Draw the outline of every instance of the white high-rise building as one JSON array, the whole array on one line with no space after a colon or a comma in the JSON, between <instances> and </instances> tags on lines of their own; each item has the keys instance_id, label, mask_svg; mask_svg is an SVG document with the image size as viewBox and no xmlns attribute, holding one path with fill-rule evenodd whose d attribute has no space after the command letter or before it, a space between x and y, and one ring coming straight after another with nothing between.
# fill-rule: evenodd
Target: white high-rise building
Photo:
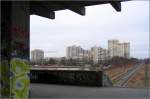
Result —
<instances>
[{"instance_id":1,"label":"white high-rise building","mask_svg":"<svg viewBox=\"0 0 150 99\"><path fill-rule=\"evenodd\" d=\"M99 61L99 47L94 46L94 47L91 48L91 59L92 59L94 63L98 63Z\"/></svg>"},{"instance_id":2,"label":"white high-rise building","mask_svg":"<svg viewBox=\"0 0 150 99\"><path fill-rule=\"evenodd\" d=\"M36 50L32 50L31 53L31 61L34 62L41 62L44 58L44 51L43 51L39 49L34 49Z\"/></svg>"},{"instance_id":3,"label":"white high-rise building","mask_svg":"<svg viewBox=\"0 0 150 99\"><path fill-rule=\"evenodd\" d=\"M90 56L91 52L90 50L84 50L83 53L83 58L87 60L90 60Z\"/></svg>"},{"instance_id":4,"label":"white high-rise building","mask_svg":"<svg viewBox=\"0 0 150 99\"><path fill-rule=\"evenodd\" d=\"M72 45L74 46L70 46L66 48L66 54L68 59L72 58L73 59L82 59L83 57L84 52L83 48L79 47L81 46Z\"/></svg>"},{"instance_id":5,"label":"white high-rise building","mask_svg":"<svg viewBox=\"0 0 150 99\"><path fill-rule=\"evenodd\" d=\"M108 50L104 49L100 47L95 46L91 48L91 57L94 63L98 63L102 61L106 60L110 57L109 56Z\"/></svg>"},{"instance_id":6,"label":"white high-rise building","mask_svg":"<svg viewBox=\"0 0 150 99\"><path fill-rule=\"evenodd\" d=\"M124 57L124 46L125 48L124 43L118 43L117 51L118 55L116 56L123 57Z\"/></svg>"},{"instance_id":7,"label":"white high-rise building","mask_svg":"<svg viewBox=\"0 0 150 99\"><path fill-rule=\"evenodd\" d=\"M108 49L110 58L115 57L113 56L118 56L118 45L119 41L117 40L108 40Z\"/></svg>"},{"instance_id":8,"label":"white high-rise building","mask_svg":"<svg viewBox=\"0 0 150 99\"><path fill-rule=\"evenodd\" d=\"M129 58L130 56L130 43L125 43L127 42L121 43L119 43L119 40L108 40L108 50L97 46L92 47L91 50L86 50L82 48L79 46L75 46L75 45L67 47L66 50L66 55L68 59L72 58L73 59L84 59L93 60L94 63L97 63L107 60L116 56L120 57Z\"/></svg>"},{"instance_id":9,"label":"white high-rise building","mask_svg":"<svg viewBox=\"0 0 150 99\"><path fill-rule=\"evenodd\" d=\"M130 56L130 43L125 43L127 42L121 43L120 44L118 40L108 40L108 49L110 58L115 57L115 56L129 58Z\"/></svg>"},{"instance_id":10,"label":"white high-rise building","mask_svg":"<svg viewBox=\"0 0 150 99\"><path fill-rule=\"evenodd\" d=\"M128 42L129 43L124 43L124 57L129 58L130 56L130 43Z\"/></svg>"}]
</instances>

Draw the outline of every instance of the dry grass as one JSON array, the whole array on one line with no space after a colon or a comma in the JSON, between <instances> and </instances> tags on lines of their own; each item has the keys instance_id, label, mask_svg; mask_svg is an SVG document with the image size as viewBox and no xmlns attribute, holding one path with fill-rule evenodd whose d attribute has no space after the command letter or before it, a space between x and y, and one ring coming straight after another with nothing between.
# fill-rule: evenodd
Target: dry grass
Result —
<instances>
[{"instance_id":1,"label":"dry grass","mask_svg":"<svg viewBox=\"0 0 150 99\"><path fill-rule=\"evenodd\" d=\"M127 72L133 65L132 64L128 64L124 66L123 65L117 66L113 66L110 68L106 70L105 69L105 73L109 76L111 80L114 80L121 75Z\"/></svg>"},{"instance_id":2,"label":"dry grass","mask_svg":"<svg viewBox=\"0 0 150 99\"><path fill-rule=\"evenodd\" d=\"M142 69L138 70L128 82L128 83L127 87L136 88L145 88L145 70L146 68L144 67L148 66L149 72L148 71L149 78L148 76L149 82L149 87L150 85L150 64L145 64L140 68ZM119 81L119 77L121 77L121 75L127 72L134 64L129 64L124 67L125 66L113 66L113 67L106 70L105 69L105 73L109 76L112 81L115 87L118 81Z\"/></svg>"},{"instance_id":3,"label":"dry grass","mask_svg":"<svg viewBox=\"0 0 150 99\"><path fill-rule=\"evenodd\" d=\"M147 65L150 72L150 64L146 64L145 66L145 63L142 68L138 71L136 73L129 81L128 83L128 87L139 88L145 88L145 73L146 65ZM150 83L150 79L149 77L149 81ZM150 73L149 74L150 76Z\"/></svg>"}]
</instances>

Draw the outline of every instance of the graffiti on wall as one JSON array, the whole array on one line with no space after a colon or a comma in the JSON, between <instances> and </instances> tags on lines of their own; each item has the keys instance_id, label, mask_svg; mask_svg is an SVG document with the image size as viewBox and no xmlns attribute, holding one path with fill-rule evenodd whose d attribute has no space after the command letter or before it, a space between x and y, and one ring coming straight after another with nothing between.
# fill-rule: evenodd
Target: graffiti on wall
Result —
<instances>
[{"instance_id":1,"label":"graffiti on wall","mask_svg":"<svg viewBox=\"0 0 150 99\"><path fill-rule=\"evenodd\" d=\"M13 35L11 37L12 41L11 42L12 49L11 50L12 57L17 57L25 59L28 59L29 57L29 35L28 37L29 33L28 33L20 27L12 26L11 25L10 31L11 31Z\"/></svg>"},{"instance_id":2,"label":"graffiti on wall","mask_svg":"<svg viewBox=\"0 0 150 99\"><path fill-rule=\"evenodd\" d=\"M60 71L56 70L31 70L31 74L30 78L31 82L36 83L44 83L65 84L77 85L92 86L101 86L102 84L102 71L68 71L58 70Z\"/></svg>"},{"instance_id":3,"label":"graffiti on wall","mask_svg":"<svg viewBox=\"0 0 150 99\"><path fill-rule=\"evenodd\" d=\"M30 80L29 76L30 68L28 60L29 58L29 34L22 29L21 27L13 26L9 26L6 24L4 24L1 29L6 31L2 31L3 38L2 39L2 44L1 48L2 58L0 66L0 70L1 76L0 74L1 88L1 92L2 96L15 98L16 99L25 99L28 97L29 93L29 86ZM5 30L7 27L7 31Z\"/></svg>"},{"instance_id":4,"label":"graffiti on wall","mask_svg":"<svg viewBox=\"0 0 150 99\"><path fill-rule=\"evenodd\" d=\"M10 82L11 86L10 88L12 97L15 97L13 98L17 99L21 98L26 99L29 95L28 96L29 92L29 85L30 81L29 78L28 74L29 76L30 67L28 63L24 60L19 59L15 58L13 58L10 63L11 67L10 68L10 74L11 72L10 78Z\"/></svg>"}]
</instances>

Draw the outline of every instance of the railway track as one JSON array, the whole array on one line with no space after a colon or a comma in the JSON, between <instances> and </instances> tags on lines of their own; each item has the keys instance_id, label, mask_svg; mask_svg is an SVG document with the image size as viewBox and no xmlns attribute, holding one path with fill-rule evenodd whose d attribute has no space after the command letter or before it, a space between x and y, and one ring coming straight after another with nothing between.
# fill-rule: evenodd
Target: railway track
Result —
<instances>
[{"instance_id":1,"label":"railway track","mask_svg":"<svg viewBox=\"0 0 150 99\"><path fill-rule=\"evenodd\" d=\"M136 65L125 73L120 76L116 79L115 80L117 83L115 85L123 87L127 87L128 83L128 82L131 78L136 72L137 71L140 69L143 64L141 63L142 64L138 64Z\"/></svg>"}]
</instances>

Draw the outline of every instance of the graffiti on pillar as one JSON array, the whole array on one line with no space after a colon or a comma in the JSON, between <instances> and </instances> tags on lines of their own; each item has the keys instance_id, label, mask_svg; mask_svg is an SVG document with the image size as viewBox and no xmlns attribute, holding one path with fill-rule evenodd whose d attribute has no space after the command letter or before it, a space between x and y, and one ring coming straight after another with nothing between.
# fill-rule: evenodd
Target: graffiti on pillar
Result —
<instances>
[{"instance_id":1,"label":"graffiti on pillar","mask_svg":"<svg viewBox=\"0 0 150 99\"><path fill-rule=\"evenodd\" d=\"M24 60L16 58L14 58L10 61L10 65L9 66L9 62L5 60L6 61L2 61L0 66L2 70L1 71L1 75L4 75L0 77L1 83L1 94L4 96L10 96L16 99L26 99L28 97L29 91L29 86L28 88L30 81L28 75L29 75L30 67L28 63Z\"/></svg>"},{"instance_id":2,"label":"graffiti on pillar","mask_svg":"<svg viewBox=\"0 0 150 99\"><path fill-rule=\"evenodd\" d=\"M29 33L25 31L25 30L20 27L16 26L12 26L8 25L4 22L2 24L2 34L1 47L2 57L3 59L7 59L8 61L9 57L18 57L23 59L27 59L29 58L28 54L29 56ZM10 54L11 52L11 56Z\"/></svg>"},{"instance_id":3,"label":"graffiti on pillar","mask_svg":"<svg viewBox=\"0 0 150 99\"><path fill-rule=\"evenodd\" d=\"M11 92L11 96L15 98L16 99L24 99L28 98L29 94L28 96L29 92L29 85L30 81L28 75L29 75L30 67L28 63L24 60L19 59L15 58L13 58L10 63L10 75L11 73L10 78L11 89L10 87Z\"/></svg>"},{"instance_id":4,"label":"graffiti on pillar","mask_svg":"<svg viewBox=\"0 0 150 99\"><path fill-rule=\"evenodd\" d=\"M29 55L29 43L28 45L29 34L19 27L9 26L5 24L4 24L2 28L3 29L4 29L2 34L4 38L2 38L2 44L1 48L2 58L0 66L0 74L1 72L0 78L1 88L0 93L1 91L2 96L15 98L16 99L27 99L29 95L29 85L30 81L28 75L29 75L30 67L28 63ZM7 32L6 30L7 27Z\"/></svg>"},{"instance_id":5,"label":"graffiti on pillar","mask_svg":"<svg viewBox=\"0 0 150 99\"><path fill-rule=\"evenodd\" d=\"M12 26L10 29L10 30L12 33L12 42L11 43L12 47L11 52L12 50L11 54L12 52L12 56L21 58L26 59L30 58L28 57L29 51L29 41L28 43L29 39L29 35L28 37L29 34L24 30L20 27L18 27Z\"/></svg>"},{"instance_id":6,"label":"graffiti on pillar","mask_svg":"<svg viewBox=\"0 0 150 99\"><path fill-rule=\"evenodd\" d=\"M11 52L11 56L13 57L10 62L10 73L12 74L10 78L10 82L11 86L10 88L11 92L11 96L15 98L16 99L20 99L18 98L24 99L28 98L29 94L29 85L30 81L28 76L29 74L30 68L28 63L29 55L29 43L28 45L29 38L28 33L21 28L22 27L18 27L12 26L14 27L11 27L12 36L10 37L12 38L11 45L12 47Z\"/></svg>"},{"instance_id":7,"label":"graffiti on pillar","mask_svg":"<svg viewBox=\"0 0 150 99\"><path fill-rule=\"evenodd\" d=\"M2 62L1 60L0 67L0 73L1 73L0 77L1 87L0 91L3 96L9 96L10 92L10 85L9 72L9 62L7 60L3 60Z\"/></svg>"}]
</instances>

